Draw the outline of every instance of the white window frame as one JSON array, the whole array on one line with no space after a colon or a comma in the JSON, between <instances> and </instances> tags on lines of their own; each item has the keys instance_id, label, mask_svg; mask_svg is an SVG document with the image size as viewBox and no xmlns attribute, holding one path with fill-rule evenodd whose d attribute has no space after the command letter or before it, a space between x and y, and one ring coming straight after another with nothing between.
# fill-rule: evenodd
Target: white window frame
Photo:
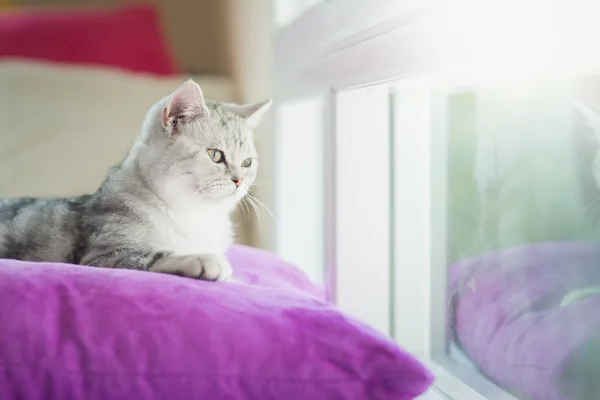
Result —
<instances>
[{"instance_id":1,"label":"white window frame","mask_svg":"<svg viewBox=\"0 0 600 400\"><path fill-rule=\"evenodd\" d=\"M391 172L390 153L389 106L390 92L386 84L357 90L338 93L336 97L336 125L335 136L339 138L335 150L337 162L334 186L336 197L334 206L328 209L330 214L335 213L336 219L335 245L340 251L336 253L336 278L332 286L336 288L336 304L343 310L362 320L381 332L391 334L391 308L392 304L390 275L391 271L391 189L390 184ZM369 155L374 158L371 162L364 162ZM345 251L349 248L361 250L357 251ZM365 139L369 145L365 148Z\"/></svg>"},{"instance_id":2,"label":"white window frame","mask_svg":"<svg viewBox=\"0 0 600 400\"><path fill-rule=\"evenodd\" d=\"M399 86L405 101L412 99L420 105L414 120L420 137L394 135L394 153L410 145L419 156L410 158L410 174L395 173L392 188L395 197L401 196L401 186L415 182L415 176L427 183L417 187L415 196L405 199L407 207L415 206L418 211L412 217L410 224L419 224L418 244L400 253L394 249L394 285L400 286L409 278L419 293L421 312L411 315L411 323L418 327L412 333L395 328L397 341L428 365L436 375L434 389L450 399L463 400L515 399L483 377L449 359L447 345L447 287L446 230L446 206L443 200L446 196L445 98L461 86L484 81L582 73L600 70L600 52L589 51L584 55L571 53L574 48L594 48L594 39L600 36L600 24L572 25L567 36L562 35L554 48L556 37L531 39L530 44L539 45L542 51L534 55L523 53L509 47L498 50L483 47L477 40L482 22L477 19L478 13L484 14L491 5L505 12L512 2L521 10L538 11L535 7L549 4L540 0L515 0L473 3L472 27L452 11L452 7L470 0L446 2L419 0L331 0L322 2L275 33L275 74L276 102L315 94L326 94L326 124L325 205L330 211L338 200L335 191L335 163L336 134L335 126L336 92L391 82ZM337 253L334 212L325 216L326 235L325 260L328 290L335 301ZM593 1L558 0L550 5L561 22L576 21L598 14ZM395 214L393 248L409 236ZM414 293L398 291L391 296L396 305L415 303ZM555 56L564 58L569 53L568 65L548 64ZM506 67L488 74L489 68L500 63ZM436 91L423 92L423 87L435 87ZM394 327L399 317L397 313L390 322ZM396 166L407 161L396 157Z\"/></svg>"}]
</instances>

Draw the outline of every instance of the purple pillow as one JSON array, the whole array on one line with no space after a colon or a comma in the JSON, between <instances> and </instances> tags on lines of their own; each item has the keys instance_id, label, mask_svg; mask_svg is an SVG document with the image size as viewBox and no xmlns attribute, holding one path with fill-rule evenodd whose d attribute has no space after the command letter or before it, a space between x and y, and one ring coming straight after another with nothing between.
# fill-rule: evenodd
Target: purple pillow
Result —
<instances>
[{"instance_id":1,"label":"purple pillow","mask_svg":"<svg viewBox=\"0 0 600 400\"><path fill-rule=\"evenodd\" d=\"M230 255L236 273L234 282L216 283L138 271L81 267L71 265L0 260L0 399L88 400L141 399L251 399L263 400L324 399L412 399L424 392L431 384L433 377L421 364L386 337L343 313L321 299L322 293L297 270L285 264L269 253L236 245Z\"/></svg>"},{"instance_id":2,"label":"purple pillow","mask_svg":"<svg viewBox=\"0 0 600 400\"><path fill-rule=\"evenodd\" d=\"M594 296L582 301L561 307L562 297L574 290L590 287L600 287L600 243L551 242L521 246L488 253L456 263L451 269L454 326L455 338L467 354L488 377L517 396L533 400L551 400L596 399L598 394L580 397L574 394L597 381L597 365L592 368L579 367L598 362L598 339L600 335L600 296Z\"/></svg>"}]
</instances>

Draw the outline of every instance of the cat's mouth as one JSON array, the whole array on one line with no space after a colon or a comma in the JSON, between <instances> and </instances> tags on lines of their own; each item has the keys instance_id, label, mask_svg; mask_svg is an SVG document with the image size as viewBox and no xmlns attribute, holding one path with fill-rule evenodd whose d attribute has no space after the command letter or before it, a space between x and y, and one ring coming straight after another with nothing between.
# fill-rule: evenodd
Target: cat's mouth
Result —
<instances>
[{"instance_id":1,"label":"cat's mouth","mask_svg":"<svg viewBox=\"0 0 600 400\"><path fill-rule=\"evenodd\" d=\"M195 185L196 193L201 197L208 198L213 200L240 199L246 195L250 186L244 179L232 180L234 179L218 179L207 183L203 182L196 182Z\"/></svg>"}]
</instances>

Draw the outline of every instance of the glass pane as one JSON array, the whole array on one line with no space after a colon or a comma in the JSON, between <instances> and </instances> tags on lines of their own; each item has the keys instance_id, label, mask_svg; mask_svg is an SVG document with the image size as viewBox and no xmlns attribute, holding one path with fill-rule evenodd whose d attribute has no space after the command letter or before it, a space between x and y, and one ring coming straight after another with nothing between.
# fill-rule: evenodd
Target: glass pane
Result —
<instances>
[{"instance_id":1,"label":"glass pane","mask_svg":"<svg viewBox=\"0 0 600 400\"><path fill-rule=\"evenodd\" d=\"M559 399L588 400L600 398L600 388L597 377L600 366L600 154L600 76L472 88L452 93L445 97L448 170L447 240L451 310L448 329L452 337L449 354L462 365L472 367L520 399L537 400Z\"/></svg>"},{"instance_id":2,"label":"glass pane","mask_svg":"<svg viewBox=\"0 0 600 400\"><path fill-rule=\"evenodd\" d=\"M390 333L390 150L389 88L382 86L338 93L336 101L335 181L336 195L335 203L336 237L336 300L340 307L385 333Z\"/></svg>"},{"instance_id":3,"label":"glass pane","mask_svg":"<svg viewBox=\"0 0 600 400\"><path fill-rule=\"evenodd\" d=\"M304 270L313 281L323 284L324 262L325 258L324 251L325 236L324 231L324 164L323 160L324 146L324 102L322 98L309 98L286 103L277 108L276 117L277 130L276 143L276 168L274 185L276 200L276 250L282 257Z\"/></svg>"}]
</instances>

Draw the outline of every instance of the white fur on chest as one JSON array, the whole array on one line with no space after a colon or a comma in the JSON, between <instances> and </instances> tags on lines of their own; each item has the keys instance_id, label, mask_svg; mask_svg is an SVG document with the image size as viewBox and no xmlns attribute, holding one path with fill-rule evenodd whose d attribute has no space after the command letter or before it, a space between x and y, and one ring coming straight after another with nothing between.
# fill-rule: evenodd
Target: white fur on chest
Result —
<instances>
[{"instance_id":1,"label":"white fur on chest","mask_svg":"<svg viewBox=\"0 0 600 400\"><path fill-rule=\"evenodd\" d=\"M211 208L182 212L171 212L167 215L157 216L153 224L155 228L151 240L155 248L171 251L177 255L208 254L223 254L232 243L231 224L228 213L221 210Z\"/></svg>"}]
</instances>

